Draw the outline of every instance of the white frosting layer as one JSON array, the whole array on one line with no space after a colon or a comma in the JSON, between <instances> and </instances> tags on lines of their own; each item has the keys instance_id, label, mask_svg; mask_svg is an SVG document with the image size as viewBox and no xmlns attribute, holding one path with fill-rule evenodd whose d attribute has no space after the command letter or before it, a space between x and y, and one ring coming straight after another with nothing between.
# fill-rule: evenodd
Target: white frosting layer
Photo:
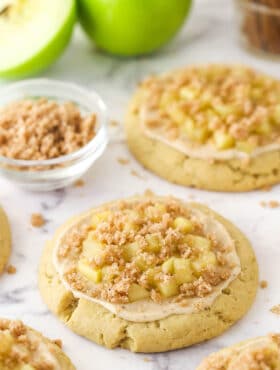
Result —
<instances>
[{"instance_id":1,"label":"white frosting layer","mask_svg":"<svg viewBox=\"0 0 280 370\"><path fill-rule=\"evenodd\" d=\"M183 302L177 303L171 298L160 304L156 303L151 300L146 300L125 304L115 304L99 299L93 298L72 288L64 278L64 272L67 265L67 261L61 262L58 258L58 250L67 232L89 222L90 217L93 213L92 211L85 214L74 220L60 231L55 241L53 258L53 262L62 282L67 290L71 291L76 298L82 298L101 305L114 314L126 320L136 322L145 322L158 320L169 316L173 314L190 314L201 310L212 305L214 301L221 293L239 274L241 270L240 261L235 248L234 242L224 226L213 217L202 212L195 208L186 206L194 217L203 225L203 230L205 234L215 234L217 241L229 248L229 252L227 257L233 267L229 278L213 289L212 293L202 298L186 298ZM94 214L100 212L102 208L94 210Z\"/></svg>"}]
</instances>

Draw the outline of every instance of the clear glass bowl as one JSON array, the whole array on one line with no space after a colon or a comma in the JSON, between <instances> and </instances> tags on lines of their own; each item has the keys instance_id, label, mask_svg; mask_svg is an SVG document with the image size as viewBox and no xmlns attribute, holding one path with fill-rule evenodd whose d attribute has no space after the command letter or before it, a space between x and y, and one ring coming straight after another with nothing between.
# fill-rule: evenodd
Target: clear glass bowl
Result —
<instances>
[{"instance_id":1,"label":"clear glass bowl","mask_svg":"<svg viewBox=\"0 0 280 370\"><path fill-rule=\"evenodd\" d=\"M269 56L275 59L280 57L280 11L279 2L263 1L261 3L251 0L235 0L239 26L240 37L242 44L246 46L250 50L264 56Z\"/></svg>"},{"instance_id":2,"label":"clear glass bowl","mask_svg":"<svg viewBox=\"0 0 280 370\"><path fill-rule=\"evenodd\" d=\"M80 107L82 114L97 113L97 132L95 137L86 145L77 151L57 158L46 160L18 160L0 156L0 175L26 189L36 191L48 191L68 186L80 178L103 153L108 142L107 127L107 109L102 99L95 92L89 91L74 84L45 79L34 79L16 83L0 89L0 107L5 105L13 101L25 98L40 97L44 97L61 103L65 101L71 101Z\"/></svg>"}]
</instances>

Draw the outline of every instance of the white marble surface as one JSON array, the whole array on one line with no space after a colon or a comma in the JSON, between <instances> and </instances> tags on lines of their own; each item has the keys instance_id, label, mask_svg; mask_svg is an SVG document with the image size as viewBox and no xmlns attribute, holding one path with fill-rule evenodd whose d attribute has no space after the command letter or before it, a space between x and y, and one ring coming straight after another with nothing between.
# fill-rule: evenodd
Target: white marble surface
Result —
<instances>
[{"instance_id":1,"label":"white marble surface","mask_svg":"<svg viewBox=\"0 0 280 370\"><path fill-rule=\"evenodd\" d=\"M264 209L259 205L262 200L280 200L280 186L269 192L253 192L249 194L221 194L182 188L168 183L143 170L130 156L123 142L110 143L106 153L85 176L86 185L81 188L71 188L46 194L33 194L20 190L4 180L0 179L0 203L5 207L11 222L13 237L13 251L11 261L17 268L16 275L3 275L0 282L0 316L19 318L53 338L62 338L67 352L79 370L97 370L114 368L116 370L193 370L204 356L221 347L249 337L263 334L280 329L280 318L268 311L272 306L280 303L279 283L280 279L280 234L279 229L280 209ZM187 200L191 194L197 200L204 202L233 221L247 234L255 249L260 265L260 278L268 281L269 285L267 289L259 291L256 301L249 313L238 323L223 335L206 343L187 349L164 354L147 355L133 354L123 350L107 350L75 335L63 326L48 310L42 301L37 288L37 267L44 243L59 225L71 215L108 200L142 192L147 187L161 194L173 194ZM179 37L164 50L151 57L128 60L115 59L101 54L94 50L78 30L70 47L62 58L42 76L73 81L97 90L107 102L112 118L120 120L123 114L129 96L138 81L147 74L197 62L221 61L228 62L243 62L280 77L279 64L255 58L240 48L236 40L233 19L233 13L230 0L197 0L190 21ZM42 212L48 221L42 229L33 229L30 225L30 215L34 212ZM127 166L121 166L115 158L120 157L131 158L131 163ZM143 178L133 177L130 173L131 169L137 170Z\"/></svg>"}]
</instances>

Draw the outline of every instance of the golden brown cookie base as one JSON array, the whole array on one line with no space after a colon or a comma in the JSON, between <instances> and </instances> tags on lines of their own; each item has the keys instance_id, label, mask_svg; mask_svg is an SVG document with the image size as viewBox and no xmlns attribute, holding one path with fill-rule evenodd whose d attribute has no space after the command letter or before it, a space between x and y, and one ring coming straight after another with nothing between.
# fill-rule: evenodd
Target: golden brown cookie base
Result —
<instances>
[{"instance_id":1,"label":"golden brown cookie base","mask_svg":"<svg viewBox=\"0 0 280 370\"><path fill-rule=\"evenodd\" d=\"M133 323L119 318L98 304L82 299L76 299L71 292L67 291L62 284L54 268L52 260L53 243L49 241L44 251L40 265L39 278L39 287L44 300L52 312L56 315L73 331L99 344L109 348L122 347L135 352L161 352L189 346L196 343L201 342L219 335L227 329L247 312L254 300L258 284L258 268L254 253L248 241L242 233L232 224L206 207L201 205L194 204L194 206L212 215L224 225L236 243L237 251L241 261L241 275L229 285L229 290L218 297L210 309L189 315L173 315L157 321L145 323Z\"/></svg>"},{"instance_id":2,"label":"golden brown cookie base","mask_svg":"<svg viewBox=\"0 0 280 370\"><path fill-rule=\"evenodd\" d=\"M10 255L11 249L11 236L10 229L7 217L3 209L0 206L0 274L2 273L5 267Z\"/></svg>"},{"instance_id":3,"label":"golden brown cookie base","mask_svg":"<svg viewBox=\"0 0 280 370\"><path fill-rule=\"evenodd\" d=\"M140 122L138 117L134 112L138 102L139 96L136 96L133 101L129 110L126 120L126 131L128 147L140 163L146 168L150 170L159 176L166 179L171 182L187 186L209 190L218 191L238 192L254 190L274 185L280 183L280 151L276 151L269 153L265 153L252 159L250 164L245 164L241 159L235 159L224 161L217 161L213 163L206 160L191 158L179 151L157 140L151 139L144 134L140 126Z\"/></svg>"}]
</instances>

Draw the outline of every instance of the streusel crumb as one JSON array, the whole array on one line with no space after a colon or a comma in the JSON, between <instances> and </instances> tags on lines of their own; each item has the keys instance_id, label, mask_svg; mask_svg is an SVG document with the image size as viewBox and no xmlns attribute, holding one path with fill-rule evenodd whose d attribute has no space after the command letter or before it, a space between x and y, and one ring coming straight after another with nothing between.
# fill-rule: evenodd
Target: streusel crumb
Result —
<instances>
[{"instance_id":1,"label":"streusel crumb","mask_svg":"<svg viewBox=\"0 0 280 370\"><path fill-rule=\"evenodd\" d=\"M17 271L16 267L12 265L8 265L6 269L7 273L10 274L15 274Z\"/></svg>"},{"instance_id":2,"label":"streusel crumb","mask_svg":"<svg viewBox=\"0 0 280 370\"><path fill-rule=\"evenodd\" d=\"M276 305L272 307L270 311L275 314L278 315L280 315L280 304L278 305Z\"/></svg>"},{"instance_id":3,"label":"streusel crumb","mask_svg":"<svg viewBox=\"0 0 280 370\"><path fill-rule=\"evenodd\" d=\"M30 221L32 226L38 228L42 227L45 223L46 222L42 214L39 213L35 213L31 215L31 219Z\"/></svg>"},{"instance_id":4,"label":"streusel crumb","mask_svg":"<svg viewBox=\"0 0 280 370\"><path fill-rule=\"evenodd\" d=\"M262 280L261 282L260 280L260 286L263 290L264 289L268 287L268 282L266 280Z\"/></svg>"},{"instance_id":5,"label":"streusel crumb","mask_svg":"<svg viewBox=\"0 0 280 370\"><path fill-rule=\"evenodd\" d=\"M9 158L27 160L43 160L55 158L72 153L86 145L95 135L97 116L93 114L87 116L83 116L78 106L70 102L60 104L52 100L42 99L28 99L14 102L0 109L0 155Z\"/></svg>"}]
</instances>

